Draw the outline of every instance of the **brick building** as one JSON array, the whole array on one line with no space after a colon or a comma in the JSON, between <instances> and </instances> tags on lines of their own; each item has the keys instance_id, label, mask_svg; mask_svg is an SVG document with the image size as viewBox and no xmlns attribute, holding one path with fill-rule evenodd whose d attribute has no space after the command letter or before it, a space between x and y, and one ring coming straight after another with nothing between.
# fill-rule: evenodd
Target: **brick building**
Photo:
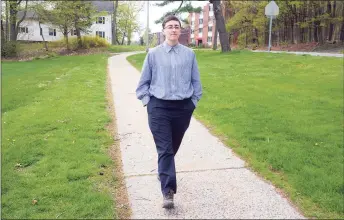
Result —
<instances>
[{"instance_id":1,"label":"brick building","mask_svg":"<svg viewBox=\"0 0 344 220\"><path fill-rule=\"evenodd\" d=\"M213 9L213 4L209 3L207 3L203 8L203 10L199 13L189 13L188 19L190 26L191 31L189 41L188 39L189 44L193 44L197 46L204 45L202 46L208 47L212 46L214 42L215 30L215 24L216 22ZM222 7L222 11L225 16L225 9L226 8ZM217 44L220 44L219 37L218 35Z\"/></svg>"},{"instance_id":2,"label":"brick building","mask_svg":"<svg viewBox=\"0 0 344 220\"><path fill-rule=\"evenodd\" d=\"M181 29L181 34L179 38L179 43L184 45L187 46L188 46L190 37L190 28L188 27ZM153 38L155 34L156 35L157 41L155 46L159 45L165 41L165 37L162 32L158 32L156 33L150 34L150 40L151 42Z\"/></svg>"}]
</instances>

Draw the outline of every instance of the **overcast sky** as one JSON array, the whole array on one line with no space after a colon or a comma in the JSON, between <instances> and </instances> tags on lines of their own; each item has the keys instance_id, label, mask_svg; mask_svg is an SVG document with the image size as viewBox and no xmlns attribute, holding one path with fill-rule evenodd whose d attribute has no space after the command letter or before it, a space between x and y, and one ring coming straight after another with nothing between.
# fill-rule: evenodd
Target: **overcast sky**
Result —
<instances>
[{"instance_id":1,"label":"overcast sky","mask_svg":"<svg viewBox=\"0 0 344 220\"><path fill-rule=\"evenodd\" d=\"M152 33L159 32L162 30L161 24L155 24L155 21L159 19L165 13L171 10L171 9L175 9L179 7L180 3L181 2L175 2L163 7L153 6L157 3L161 3L163 1L150 1L149 4L150 4L149 9L149 27L152 32ZM140 25L142 29L146 27L147 19L147 1L145 1L144 8L140 13L139 17L138 17ZM203 6L210 2L208 1L192 1L192 5L195 7ZM134 34L134 41L135 41L139 40L139 36L138 34ZM186 14L183 16L185 17L188 15Z\"/></svg>"}]
</instances>

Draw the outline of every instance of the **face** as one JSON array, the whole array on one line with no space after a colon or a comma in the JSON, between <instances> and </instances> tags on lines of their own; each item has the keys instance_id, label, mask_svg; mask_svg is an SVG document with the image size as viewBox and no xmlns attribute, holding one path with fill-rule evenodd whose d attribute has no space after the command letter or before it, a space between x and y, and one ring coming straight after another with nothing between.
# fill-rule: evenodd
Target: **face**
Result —
<instances>
[{"instance_id":1,"label":"face","mask_svg":"<svg viewBox=\"0 0 344 220\"><path fill-rule=\"evenodd\" d=\"M167 40L172 41L178 41L181 32L181 28L179 22L174 20L172 20L166 23L163 31L165 36Z\"/></svg>"}]
</instances>

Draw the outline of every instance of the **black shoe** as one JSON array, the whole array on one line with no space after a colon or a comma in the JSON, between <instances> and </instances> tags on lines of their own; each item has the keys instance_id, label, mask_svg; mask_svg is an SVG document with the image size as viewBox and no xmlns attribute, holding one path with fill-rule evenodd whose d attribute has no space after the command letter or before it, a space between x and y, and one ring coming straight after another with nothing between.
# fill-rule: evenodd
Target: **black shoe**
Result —
<instances>
[{"instance_id":1,"label":"black shoe","mask_svg":"<svg viewBox=\"0 0 344 220\"><path fill-rule=\"evenodd\" d=\"M173 196L174 198L174 192L175 191L171 190L163 196L163 208L169 209L174 207Z\"/></svg>"}]
</instances>

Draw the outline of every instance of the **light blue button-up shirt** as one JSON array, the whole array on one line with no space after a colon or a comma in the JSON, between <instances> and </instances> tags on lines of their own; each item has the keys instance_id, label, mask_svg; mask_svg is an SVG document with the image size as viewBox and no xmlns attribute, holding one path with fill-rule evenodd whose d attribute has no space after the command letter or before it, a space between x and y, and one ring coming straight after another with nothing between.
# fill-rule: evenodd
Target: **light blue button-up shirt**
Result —
<instances>
[{"instance_id":1,"label":"light blue button-up shirt","mask_svg":"<svg viewBox=\"0 0 344 220\"><path fill-rule=\"evenodd\" d=\"M191 49L183 45L179 44L172 47L165 42L164 43L154 48L150 49L144 61L142 69L142 74L136 90L137 98L142 101L143 105L147 105L152 95L159 99L168 100L182 100L190 97L196 107L202 95L202 88L200 80L200 76L196 59L195 54Z\"/></svg>"}]
</instances>

